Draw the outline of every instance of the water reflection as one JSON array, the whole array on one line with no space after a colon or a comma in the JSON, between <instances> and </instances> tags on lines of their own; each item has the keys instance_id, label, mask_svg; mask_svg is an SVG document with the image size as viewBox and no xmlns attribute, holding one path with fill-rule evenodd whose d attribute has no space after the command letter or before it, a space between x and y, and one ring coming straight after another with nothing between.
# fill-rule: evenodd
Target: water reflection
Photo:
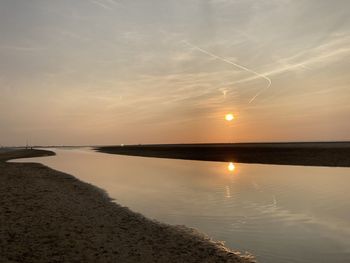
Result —
<instances>
[{"instance_id":1,"label":"water reflection","mask_svg":"<svg viewBox=\"0 0 350 263\"><path fill-rule=\"evenodd\" d=\"M226 188L226 193L225 197L227 198L231 198L231 193L230 188L231 187L227 186L226 186L225 190Z\"/></svg>"},{"instance_id":2,"label":"water reflection","mask_svg":"<svg viewBox=\"0 0 350 263\"><path fill-rule=\"evenodd\" d=\"M235 170L235 166L233 162L230 162L228 166L227 165L227 169L231 172L233 172Z\"/></svg>"},{"instance_id":3,"label":"water reflection","mask_svg":"<svg viewBox=\"0 0 350 263\"><path fill-rule=\"evenodd\" d=\"M165 159L121 156L104 154L82 149L70 150L55 150L58 156L41 158L26 159L26 162L41 162L51 167L74 175L82 180L96 185L106 190L111 197L118 203L129 207L133 210L166 223L195 227L216 239L226 241L226 246L242 251L248 251L256 255L259 262L279 263L283 262L306 263L312 262L325 263L339 263L350 262L350 168L336 168L243 164Z\"/></svg>"}]
</instances>

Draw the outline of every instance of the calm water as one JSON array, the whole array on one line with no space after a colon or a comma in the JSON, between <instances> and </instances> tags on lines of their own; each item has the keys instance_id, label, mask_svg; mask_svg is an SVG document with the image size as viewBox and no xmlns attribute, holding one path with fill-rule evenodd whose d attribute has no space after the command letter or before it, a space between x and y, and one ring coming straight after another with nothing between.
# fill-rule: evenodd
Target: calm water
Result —
<instances>
[{"instance_id":1,"label":"calm water","mask_svg":"<svg viewBox=\"0 0 350 263\"><path fill-rule=\"evenodd\" d=\"M248 251L254 254L260 262L278 263L287 262L308 262L343 263L350 262L350 168L334 168L246 164L177 160L122 156L97 153L87 149L76 149L64 150L53 149L58 155L53 157L35 158L24 160L39 162L58 170L66 172L106 190L117 202L149 217L171 224L182 224L196 228L218 240L225 241L227 246L241 251Z\"/></svg>"}]
</instances>

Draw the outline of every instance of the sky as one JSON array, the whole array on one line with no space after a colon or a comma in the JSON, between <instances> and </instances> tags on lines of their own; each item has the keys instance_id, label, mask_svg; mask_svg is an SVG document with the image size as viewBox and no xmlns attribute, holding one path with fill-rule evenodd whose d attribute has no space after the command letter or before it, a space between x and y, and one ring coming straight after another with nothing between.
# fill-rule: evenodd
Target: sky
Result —
<instances>
[{"instance_id":1,"label":"sky","mask_svg":"<svg viewBox=\"0 0 350 263\"><path fill-rule=\"evenodd\" d=\"M24 145L27 139L31 145L93 145L116 144L287 141L331 141L350 140L350 15L350 1L346 0L155 0L59 0L0 0L0 145ZM236 118L229 123L224 117L226 113L232 113Z\"/></svg>"}]
</instances>

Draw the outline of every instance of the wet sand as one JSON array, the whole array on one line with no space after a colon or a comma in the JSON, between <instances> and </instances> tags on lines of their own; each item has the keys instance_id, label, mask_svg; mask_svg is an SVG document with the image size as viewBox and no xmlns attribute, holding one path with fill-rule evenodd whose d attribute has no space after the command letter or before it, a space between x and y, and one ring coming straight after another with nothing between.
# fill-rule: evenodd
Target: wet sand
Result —
<instances>
[{"instance_id":1,"label":"wet sand","mask_svg":"<svg viewBox=\"0 0 350 263\"><path fill-rule=\"evenodd\" d=\"M183 144L143 145L108 146L100 147L96 147L96 150L104 153L151 157L196 160L229 162L248 163L273 164L290 165L324 166L337 167L350 167L350 142L304 142L300 143L244 143L222 144Z\"/></svg>"},{"instance_id":2,"label":"wet sand","mask_svg":"<svg viewBox=\"0 0 350 263\"><path fill-rule=\"evenodd\" d=\"M231 251L219 242L215 242L205 235L184 226L172 226L151 220L111 201L104 191L81 181L70 175L53 170L43 165L34 163L5 163L10 159L37 156L54 155L52 152L37 150L18 150L0 153L0 262L253 262L253 260L239 255Z\"/></svg>"}]
</instances>

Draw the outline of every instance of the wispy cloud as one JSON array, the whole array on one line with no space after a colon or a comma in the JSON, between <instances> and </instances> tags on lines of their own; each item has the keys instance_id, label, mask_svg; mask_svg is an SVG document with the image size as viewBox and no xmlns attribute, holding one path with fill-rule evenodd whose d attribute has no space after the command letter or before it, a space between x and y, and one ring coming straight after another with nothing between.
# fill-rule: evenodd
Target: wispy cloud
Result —
<instances>
[{"instance_id":1,"label":"wispy cloud","mask_svg":"<svg viewBox=\"0 0 350 263\"><path fill-rule=\"evenodd\" d=\"M111 10L117 5L118 5L119 2L118 2L111 0L89 0L89 2L98 6L103 9L107 10Z\"/></svg>"},{"instance_id":2,"label":"wispy cloud","mask_svg":"<svg viewBox=\"0 0 350 263\"><path fill-rule=\"evenodd\" d=\"M41 47L24 46L17 46L13 45L9 46L4 45L0 45L0 50L16 51L27 52L33 52L45 50L47 48Z\"/></svg>"}]
</instances>

